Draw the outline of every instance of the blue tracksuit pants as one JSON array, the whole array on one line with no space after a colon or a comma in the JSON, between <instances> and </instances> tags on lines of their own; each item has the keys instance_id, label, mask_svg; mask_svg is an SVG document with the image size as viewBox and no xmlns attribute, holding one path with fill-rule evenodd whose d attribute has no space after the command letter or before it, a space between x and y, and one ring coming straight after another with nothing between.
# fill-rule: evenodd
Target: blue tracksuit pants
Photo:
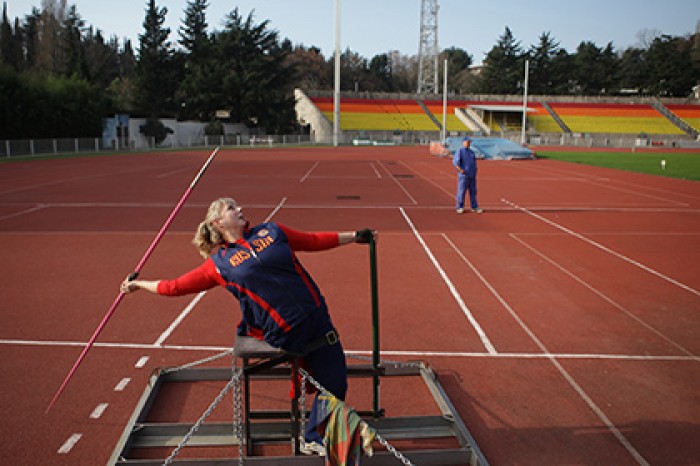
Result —
<instances>
[{"instance_id":1,"label":"blue tracksuit pants","mask_svg":"<svg viewBox=\"0 0 700 466\"><path fill-rule=\"evenodd\" d=\"M477 194L476 177L470 177L460 173L458 175L458 179L456 199L456 207L459 209L464 207L466 191L469 190L470 205L473 210L479 208L477 200Z\"/></svg>"}]
</instances>

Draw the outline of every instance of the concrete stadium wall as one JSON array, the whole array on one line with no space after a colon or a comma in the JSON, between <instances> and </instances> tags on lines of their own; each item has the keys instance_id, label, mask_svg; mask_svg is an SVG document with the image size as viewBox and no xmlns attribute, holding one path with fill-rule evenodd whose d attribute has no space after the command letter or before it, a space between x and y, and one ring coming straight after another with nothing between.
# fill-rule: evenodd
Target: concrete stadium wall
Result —
<instances>
[{"instance_id":1,"label":"concrete stadium wall","mask_svg":"<svg viewBox=\"0 0 700 466\"><path fill-rule=\"evenodd\" d=\"M318 108L310 99L305 92L300 89L295 89L294 93L296 101L295 108L298 122L303 126L310 125L311 129L311 140L315 142L324 143L331 143L333 136L333 126L331 122Z\"/></svg>"}]
</instances>

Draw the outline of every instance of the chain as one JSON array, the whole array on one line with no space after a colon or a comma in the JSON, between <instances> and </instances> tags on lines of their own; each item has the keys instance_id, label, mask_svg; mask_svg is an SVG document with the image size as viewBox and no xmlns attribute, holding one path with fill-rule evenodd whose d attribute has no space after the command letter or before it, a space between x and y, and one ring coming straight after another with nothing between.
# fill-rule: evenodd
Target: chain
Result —
<instances>
[{"instance_id":1,"label":"chain","mask_svg":"<svg viewBox=\"0 0 700 466\"><path fill-rule=\"evenodd\" d=\"M234 384L233 391L233 429L234 437L237 441L238 445L238 462L239 466L243 466L244 462L244 445L245 441L243 428L242 405L242 393L240 379L243 370L237 367L237 358L233 357L232 369L233 377L237 377L238 382Z\"/></svg>"},{"instance_id":2,"label":"chain","mask_svg":"<svg viewBox=\"0 0 700 466\"><path fill-rule=\"evenodd\" d=\"M300 390L299 403L298 401L300 420L300 433L303 439L306 431L306 412L305 414L306 406L306 384L307 380L306 376L306 372L303 372L301 379ZM296 373L294 376L296 377Z\"/></svg>"},{"instance_id":3,"label":"chain","mask_svg":"<svg viewBox=\"0 0 700 466\"><path fill-rule=\"evenodd\" d=\"M203 364L213 361L232 354L232 350L228 350L216 355L176 367L164 369L161 373L166 374L176 372L183 370Z\"/></svg>"},{"instance_id":4,"label":"chain","mask_svg":"<svg viewBox=\"0 0 700 466\"><path fill-rule=\"evenodd\" d=\"M376 436L375 438L393 455L405 465L409 466L413 466L415 465L377 432L375 431ZM307 378L310 383L320 392L330 394L330 392L311 376L304 369L300 368L299 371L302 375L302 387L305 388L305 383ZM411 365L416 363L407 363Z\"/></svg>"},{"instance_id":5,"label":"chain","mask_svg":"<svg viewBox=\"0 0 700 466\"><path fill-rule=\"evenodd\" d=\"M244 466L244 431L242 413L242 390L241 385L242 369L237 367L237 360L234 356L232 367L232 378L212 403L197 421L162 465L171 465L174 459L187 444L201 426L223 399L227 392L232 389L233 399L233 432L238 444L238 466ZM311 383L319 392L330 393L304 369L299 368L299 372L302 376L299 401L300 425L302 436L306 429L306 382ZM376 431L376 440L406 466L412 466L414 464ZM169 370L168 372L173 372L215 360L232 353L227 351L218 355L175 368ZM381 361L399 367L415 367L421 363L386 361ZM372 359L361 356L350 356L362 360L370 360Z\"/></svg>"},{"instance_id":6,"label":"chain","mask_svg":"<svg viewBox=\"0 0 700 466\"><path fill-rule=\"evenodd\" d=\"M241 370L235 371L231 379L212 403L197 421L170 455L163 463L165 465L171 464L182 448L184 448L191 438L199 429L204 422L223 399L225 395L231 387L236 386L240 387Z\"/></svg>"},{"instance_id":7,"label":"chain","mask_svg":"<svg viewBox=\"0 0 700 466\"><path fill-rule=\"evenodd\" d=\"M317 381L304 369L299 367L299 371L302 375L304 380L308 380L319 392L327 393L329 394L331 393L327 390Z\"/></svg>"},{"instance_id":8,"label":"chain","mask_svg":"<svg viewBox=\"0 0 700 466\"><path fill-rule=\"evenodd\" d=\"M414 466L413 463L394 447L385 439L377 432L376 433L375 438L392 454L406 466Z\"/></svg>"}]
</instances>

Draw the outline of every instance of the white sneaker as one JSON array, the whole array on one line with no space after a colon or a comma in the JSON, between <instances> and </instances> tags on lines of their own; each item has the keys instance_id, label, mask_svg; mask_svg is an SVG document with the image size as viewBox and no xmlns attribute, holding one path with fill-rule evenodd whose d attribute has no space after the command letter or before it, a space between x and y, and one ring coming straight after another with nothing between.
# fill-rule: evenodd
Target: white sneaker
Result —
<instances>
[{"instance_id":1,"label":"white sneaker","mask_svg":"<svg viewBox=\"0 0 700 466\"><path fill-rule=\"evenodd\" d=\"M300 439L300 452L306 455L313 455L315 454L324 457L326 456L326 449L324 445L317 442L307 442L303 439Z\"/></svg>"},{"instance_id":2,"label":"white sneaker","mask_svg":"<svg viewBox=\"0 0 700 466\"><path fill-rule=\"evenodd\" d=\"M477 209L472 209L472 212L474 212L478 214L480 214L484 212L483 209L479 208L475 208Z\"/></svg>"},{"instance_id":3,"label":"white sneaker","mask_svg":"<svg viewBox=\"0 0 700 466\"><path fill-rule=\"evenodd\" d=\"M463 208L459 208L455 211L459 214L461 214L465 211L464 210Z\"/></svg>"}]
</instances>

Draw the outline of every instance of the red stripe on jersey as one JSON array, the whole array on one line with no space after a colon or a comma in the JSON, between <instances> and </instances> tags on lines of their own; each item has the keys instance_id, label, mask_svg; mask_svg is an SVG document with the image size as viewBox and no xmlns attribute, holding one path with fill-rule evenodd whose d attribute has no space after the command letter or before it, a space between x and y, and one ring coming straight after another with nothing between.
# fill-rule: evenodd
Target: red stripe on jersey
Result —
<instances>
[{"instance_id":1,"label":"red stripe on jersey","mask_svg":"<svg viewBox=\"0 0 700 466\"><path fill-rule=\"evenodd\" d=\"M301 265L295 255L293 253L293 260L295 269L303 281L314 300L317 307L321 305L321 302L319 297L311 283L308 276L304 271Z\"/></svg>"},{"instance_id":2,"label":"red stripe on jersey","mask_svg":"<svg viewBox=\"0 0 700 466\"><path fill-rule=\"evenodd\" d=\"M285 333L291 331L291 326L283 319L276 309L275 309L261 297L253 292L247 289L242 287L236 283L232 282L228 282L226 286L232 286L239 290L242 293L248 296L269 314L272 318L277 324Z\"/></svg>"}]
</instances>

